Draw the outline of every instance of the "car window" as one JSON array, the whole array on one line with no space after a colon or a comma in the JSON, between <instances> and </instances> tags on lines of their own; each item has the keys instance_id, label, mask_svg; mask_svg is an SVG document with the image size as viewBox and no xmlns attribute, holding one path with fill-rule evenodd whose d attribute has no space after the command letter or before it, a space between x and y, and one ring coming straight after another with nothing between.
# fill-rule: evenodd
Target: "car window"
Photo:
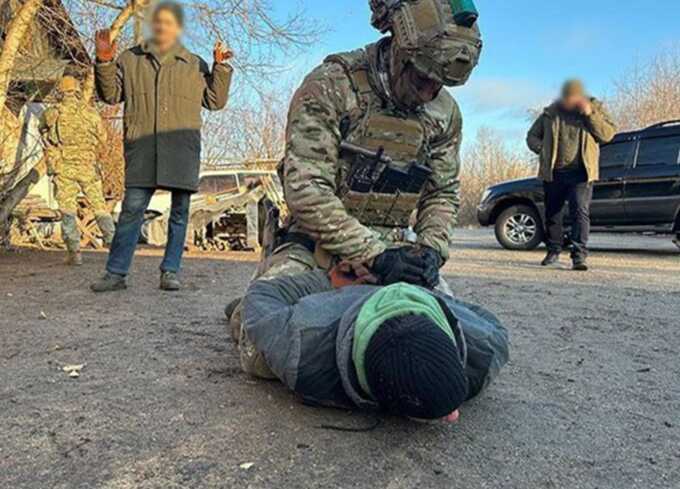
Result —
<instances>
[{"instance_id":1,"label":"car window","mask_svg":"<svg viewBox=\"0 0 680 489\"><path fill-rule=\"evenodd\" d=\"M622 168L629 165L633 158L636 142L634 141L625 141L605 145L601 148L600 163L600 168Z\"/></svg>"},{"instance_id":2,"label":"car window","mask_svg":"<svg viewBox=\"0 0 680 489\"><path fill-rule=\"evenodd\" d=\"M205 176L200 179L199 188L199 193L214 194L233 190L237 188L237 181L235 175L215 175L211 176Z\"/></svg>"},{"instance_id":3,"label":"car window","mask_svg":"<svg viewBox=\"0 0 680 489\"><path fill-rule=\"evenodd\" d=\"M678 165L680 162L680 135L673 137L668 137L648 139L641 139L640 144L639 153L636 165L639 167L644 166L667 165Z\"/></svg>"}]
</instances>

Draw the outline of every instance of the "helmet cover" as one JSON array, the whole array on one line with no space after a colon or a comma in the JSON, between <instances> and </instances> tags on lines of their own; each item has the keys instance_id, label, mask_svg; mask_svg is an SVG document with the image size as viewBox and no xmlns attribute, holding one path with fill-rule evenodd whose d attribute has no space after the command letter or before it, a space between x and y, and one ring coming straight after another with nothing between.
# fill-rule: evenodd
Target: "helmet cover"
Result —
<instances>
[{"instance_id":1,"label":"helmet cover","mask_svg":"<svg viewBox=\"0 0 680 489\"><path fill-rule=\"evenodd\" d=\"M425 76L446 86L462 86L468 79L473 69L478 63L482 47L481 35L476 24L469 27L458 25L454 19L454 0L369 0L372 13L372 25L383 33L390 31L398 49L406 52L405 59L412 63L415 68Z\"/></svg>"}]
</instances>

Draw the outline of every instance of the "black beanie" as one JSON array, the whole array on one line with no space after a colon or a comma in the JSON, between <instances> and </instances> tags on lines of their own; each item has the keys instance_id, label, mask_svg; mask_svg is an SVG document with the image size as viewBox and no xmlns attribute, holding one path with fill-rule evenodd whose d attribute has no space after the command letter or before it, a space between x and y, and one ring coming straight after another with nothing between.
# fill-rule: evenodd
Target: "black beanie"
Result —
<instances>
[{"instance_id":1,"label":"black beanie","mask_svg":"<svg viewBox=\"0 0 680 489\"><path fill-rule=\"evenodd\" d=\"M408 314L387 320L381 325L370 341L365 354L365 364L367 379L371 392L381 406L394 414L423 419L435 419L444 417L456 410L467 399L468 385L459 351L452 339L431 320L423 315Z\"/></svg>"}]
</instances>

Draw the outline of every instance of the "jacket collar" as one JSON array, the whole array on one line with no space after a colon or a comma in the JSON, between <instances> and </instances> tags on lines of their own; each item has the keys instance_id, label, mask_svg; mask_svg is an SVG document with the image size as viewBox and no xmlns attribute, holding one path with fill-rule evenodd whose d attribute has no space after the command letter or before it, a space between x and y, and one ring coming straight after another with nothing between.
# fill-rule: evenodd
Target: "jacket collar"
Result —
<instances>
[{"instance_id":1,"label":"jacket collar","mask_svg":"<svg viewBox=\"0 0 680 489\"><path fill-rule=\"evenodd\" d=\"M173 49L173 53L174 57L188 63L191 57L191 53L180 43L175 47ZM146 54L156 57L157 54L150 41L145 41L139 45L141 51Z\"/></svg>"}]
</instances>

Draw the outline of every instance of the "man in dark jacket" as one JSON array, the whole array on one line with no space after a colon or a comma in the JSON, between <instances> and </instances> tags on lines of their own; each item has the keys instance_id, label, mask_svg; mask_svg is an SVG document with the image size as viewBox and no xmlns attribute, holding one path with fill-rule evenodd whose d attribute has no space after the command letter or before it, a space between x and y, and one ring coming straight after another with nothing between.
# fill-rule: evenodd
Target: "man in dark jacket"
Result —
<instances>
[{"instance_id":1,"label":"man in dark jacket","mask_svg":"<svg viewBox=\"0 0 680 489\"><path fill-rule=\"evenodd\" d=\"M613 140L616 128L601 102L587 96L582 81L570 80L563 85L561 99L545 109L530 129L527 138L528 147L540 157L539 178L544 181L548 254L541 264L547 267L558 262L563 243L563 206L568 200L572 226L571 234L573 269L587 271L587 246L590 229L590 208L593 190L593 182L599 179L599 145Z\"/></svg>"},{"instance_id":2,"label":"man in dark jacket","mask_svg":"<svg viewBox=\"0 0 680 489\"><path fill-rule=\"evenodd\" d=\"M388 286L355 285L334 289L325 271L317 270L301 274L254 281L248 290L243 303L240 349L242 366L247 373L264 378L278 378L306 402L326 406L379 410L413 418L457 420L459 406L465 401L479 394L497 374L508 359L508 336L506 330L493 315L479 307L464 303L446 295L410 284L399 283Z\"/></svg>"},{"instance_id":3,"label":"man in dark jacket","mask_svg":"<svg viewBox=\"0 0 680 489\"><path fill-rule=\"evenodd\" d=\"M161 266L161 289L176 290L181 287L177 276L185 243L191 195L198 187L201 145L201 109L220 110L226 105L231 81L232 69L227 62L233 55L218 42L215 46L212 73L205 61L181 45L184 16L181 6L173 2L162 2L157 6L152 18L152 39L122 53L114 63L116 44L111 42L108 30L98 32L96 39L97 61L95 69L97 90L101 99L108 104L124 103L124 144L126 164L126 191L116 233L109 256L106 275L91 287L96 293L126 288L126 278L139 237L145 211L156 189L172 190L172 205L165 256Z\"/></svg>"}]
</instances>

